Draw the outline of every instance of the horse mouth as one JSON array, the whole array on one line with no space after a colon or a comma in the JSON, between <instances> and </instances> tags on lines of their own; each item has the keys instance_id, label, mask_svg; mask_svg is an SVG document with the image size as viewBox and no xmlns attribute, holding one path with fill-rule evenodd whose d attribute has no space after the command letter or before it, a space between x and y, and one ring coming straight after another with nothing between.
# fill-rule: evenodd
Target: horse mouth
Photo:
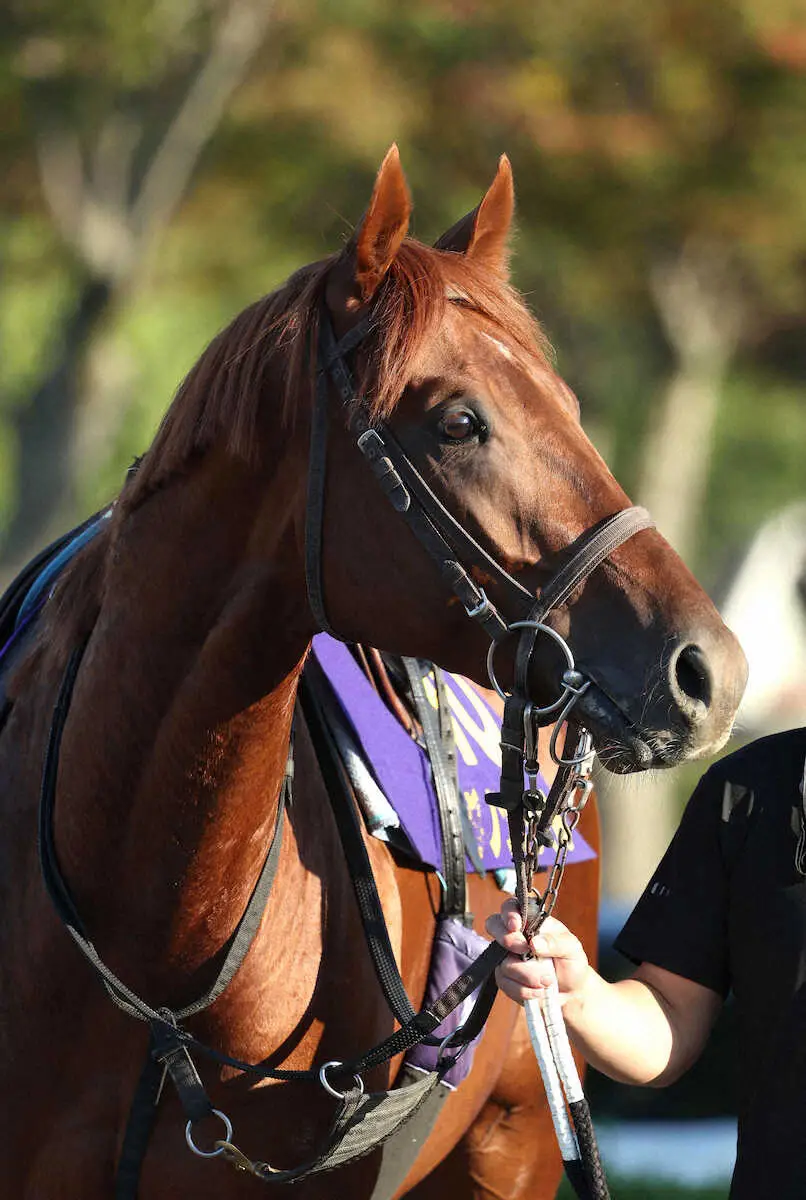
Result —
<instances>
[{"instance_id":1,"label":"horse mouth","mask_svg":"<svg viewBox=\"0 0 806 1200\"><path fill-rule=\"evenodd\" d=\"M597 683L592 682L577 702L573 715L590 730L594 740L594 746L602 766L614 774L629 774L673 765L678 760L680 752L669 740L639 729L619 705Z\"/></svg>"}]
</instances>

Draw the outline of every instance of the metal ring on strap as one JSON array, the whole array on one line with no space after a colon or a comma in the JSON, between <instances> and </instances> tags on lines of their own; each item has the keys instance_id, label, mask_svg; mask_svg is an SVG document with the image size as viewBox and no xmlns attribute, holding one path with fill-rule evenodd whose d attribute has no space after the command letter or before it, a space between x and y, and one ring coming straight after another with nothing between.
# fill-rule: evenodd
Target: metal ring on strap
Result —
<instances>
[{"instance_id":1,"label":"metal ring on strap","mask_svg":"<svg viewBox=\"0 0 806 1200\"><path fill-rule=\"evenodd\" d=\"M576 669L572 651L562 636L549 626L539 621L524 620L515 622L508 626L507 633L520 629L532 629L539 633L543 632L549 635L561 649L566 659L567 670L572 671ZM510 696L501 687L495 675L493 664L495 652L500 642L492 642L487 653L487 669L490 682L501 699L506 701ZM540 716L549 714L560 708L566 701L569 689L564 683L563 690L559 698L550 705L542 707L532 705L532 714Z\"/></svg>"},{"instance_id":2,"label":"metal ring on strap","mask_svg":"<svg viewBox=\"0 0 806 1200\"><path fill-rule=\"evenodd\" d=\"M441 1065L445 1051L451 1048L452 1039L461 1034L464 1029L466 1022L462 1022L452 1030L438 1043L436 1060L437 1066ZM468 1044L463 1044L456 1047L457 1052L452 1062L455 1062L464 1052Z\"/></svg>"},{"instance_id":3,"label":"metal ring on strap","mask_svg":"<svg viewBox=\"0 0 806 1200\"><path fill-rule=\"evenodd\" d=\"M232 1125L226 1114L214 1108L211 1115L218 1117L223 1123L225 1128L225 1136L213 1151L205 1151L199 1148L194 1142L192 1132L193 1120L188 1120L185 1130L186 1142L193 1153L202 1158L214 1158L219 1156L225 1148L222 1142L229 1142L232 1136Z\"/></svg>"},{"instance_id":4,"label":"metal ring on strap","mask_svg":"<svg viewBox=\"0 0 806 1200\"><path fill-rule=\"evenodd\" d=\"M346 1094L337 1090L328 1082L326 1073L329 1068L342 1068L344 1063L335 1059L322 1065L319 1071L319 1080L325 1090L336 1099L341 1100L345 1099ZM364 1094L364 1085L362 1077L356 1073L353 1077L356 1082L360 1094Z\"/></svg>"}]
</instances>

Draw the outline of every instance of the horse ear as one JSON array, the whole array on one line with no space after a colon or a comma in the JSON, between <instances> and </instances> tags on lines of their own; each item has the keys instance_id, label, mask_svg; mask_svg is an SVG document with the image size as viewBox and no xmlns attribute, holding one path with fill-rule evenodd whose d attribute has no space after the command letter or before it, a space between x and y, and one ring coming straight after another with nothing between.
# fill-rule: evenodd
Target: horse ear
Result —
<instances>
[{"instance_id":1,"label":"horse ear","mask_svg":"<svg viewBox=\"0 0 806 1200\"><path fill-rule=\"evenodd\" d=\"M511 165L506 155L501 155L496 175L480 204L452 227L435 244L437 249L463 254L504 277L508 274L508 238L514 210L514 189Z\"/></svg>"},{"instance_id":2,"label":"horse ear","mask_svg":"<svg viewBox=\"0 0 806 1200\"><path fill-rule=\"evenodd\" d=\"M407 232L412 207L411 199L401 165L397 145L393 144L387 153L378 172L369 206L347 248L347 256L351 265L355 297L364 304L371 299L390 267Z\"/></svg>"}]
</instances>

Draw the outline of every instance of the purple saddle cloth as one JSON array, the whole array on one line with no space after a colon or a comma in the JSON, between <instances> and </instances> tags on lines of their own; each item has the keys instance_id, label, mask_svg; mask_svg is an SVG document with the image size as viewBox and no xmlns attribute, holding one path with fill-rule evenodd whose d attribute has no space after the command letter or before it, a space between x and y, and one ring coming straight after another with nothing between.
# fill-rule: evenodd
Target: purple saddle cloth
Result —
<instances>
[{"instance_id":1,"label":"purple saddle cloth","mask_svg":"<svg viewBox=\"0 0 806 1200\"><path fill-rule=\"evenodd\" d=\"M365 759L387 800L398 816L402 828L419 859L438 870L442 866L441 835L430 767L425 751L412 740L375 691L345 645L322 633L315 637L312 650L327 677ZM458 778L482 867L493 872L513 867L505 812L484 802L486 793L500 789L500 719L487 702L464 678L444 672L444 677L450 705L456 742ZM567 860L570 865L596 857L593 850L576 831ZM427 696L436 704L436 693L429 676L424 681ZM468 858L466 865L469 872L475 869Z\"/></svg>"},{"instance_id":2,"label":"purple saddle cloth","mask_svg":"<svg viewBox=\"0 0 806 1200\"><path fill-rule=\"evenodd\" d=\"M488 944L487 940L455 918L447 917L438 922L434 941L424 1002L424 1007L430 1006L441 994L481 954ZM442 1078L442 1082L452 1088L457 1087L469 1073L481 1033L455 1059ZM407 1051L405 1064L419 1071L428 1072L436 1070L439 1063L439 1047L420 1044ZM466 1020L477 998L477 992L473 992L442 1022L435 1032L435 1036L446 1038ZM449 1061L456 1053L448 1048L445 1053Z\"/></svg>"}]
</instances>

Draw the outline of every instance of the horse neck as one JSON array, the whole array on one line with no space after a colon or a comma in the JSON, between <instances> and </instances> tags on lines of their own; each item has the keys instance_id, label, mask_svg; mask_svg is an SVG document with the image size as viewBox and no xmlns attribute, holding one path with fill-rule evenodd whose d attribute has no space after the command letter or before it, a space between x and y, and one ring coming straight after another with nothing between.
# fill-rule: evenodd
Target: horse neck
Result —
<instances>
[{"instance_id":1,"label":"horse neck","mask_svg":"<svg viewBox=\"0 0 806 1200\"><path fill-rule=\"evenodd\" d=\"M111 962L126 959L131 979L131 946L148 947L148 961L141 962L140 986L166 988L177 975L186 981L224 942L244 909L271 840L285 768L299 672L310 638L298 532L301 499L288 479L304 479L304 470L290 471L287 456L271 478L233 469L223 456L212 455L200 467L123 518L109 560L104 600L77 682L64 738L56 811L56 847L88 929Z\"/></svg>"}]
</instances>

